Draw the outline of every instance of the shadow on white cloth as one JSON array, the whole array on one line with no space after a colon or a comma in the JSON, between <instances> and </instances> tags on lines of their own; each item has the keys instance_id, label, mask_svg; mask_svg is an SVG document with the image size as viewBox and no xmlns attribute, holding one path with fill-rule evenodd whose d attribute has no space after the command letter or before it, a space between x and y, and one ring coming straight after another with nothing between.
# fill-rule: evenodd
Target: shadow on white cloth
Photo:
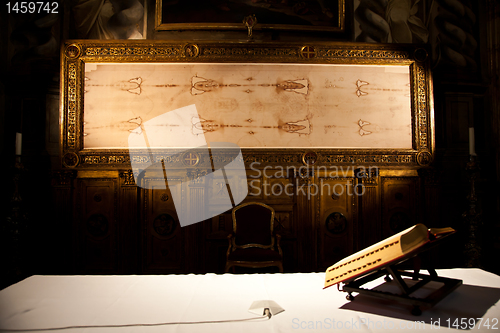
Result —
<instances>
[{"instance_id":1,"label":"shadow on white cloth","mask_svg":"<svg viewBox=\"0 0 500 333\"><path fill-rule=\"evenodd\" d=\"M381 298L364 295L357 295L354 300L342 306L340 309L349 310L379 315L394 318L413 321L421 321L436 326L460 328L460 323L463 317L468 320L472 318L483 318L491 307L495 305L500 299L500 288L478 286L463 284L431 308L421 308L424 312L419 316L415 316L410 313L412 306L407 304L402 304L392 300L386 300ZM440 287L441 283L431 282L411 295L420 298L426 297L435 289ZM394 293L398 293L398 288L394 281L380 285L373 289ZM459 322L458 327L450 325Z\"/></svg>"}]
</instances>

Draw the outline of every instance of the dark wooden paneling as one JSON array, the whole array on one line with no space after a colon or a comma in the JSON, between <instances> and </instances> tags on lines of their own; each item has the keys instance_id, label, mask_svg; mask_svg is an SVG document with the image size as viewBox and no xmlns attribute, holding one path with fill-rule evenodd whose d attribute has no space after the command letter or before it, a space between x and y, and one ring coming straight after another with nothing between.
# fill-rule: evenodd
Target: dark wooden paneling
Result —
<instances>
[{"instance_id":1,"label":"dark wooden paneling","mask_svg":"<svg viewBox=\"0 0 500 333\"><path fill-rule=\"evenodd\" d=\"M139 255L140 243L140 222L138 202L138 193L139 189L136 185L131 171L120 172L120 190L119 194L120 208L118 211L118 219L120 226L120 240L119 247L121 271L125 274L136 274L140 272L140 260Z\"/></svg>"},{"instance_id":2,"label":"dark wooden paneling","mask_svg":"<svg viewBox=\"0 0 500 333\"><path fill-rule=\"evenodd\" d=\"M228 244L227 236L232 230L232 219L230 210L201 222L181 228L176 211L176 206L198 214L207 206L209 210L217 206L222 189L217 186L217 179L205 184L205 179L190 183L186 171L177 170L174 177L170 176L169 187L165 187L165 181L161 174L153 174L141 180L141 187L137 186L131 171L108 173L106 178L96 178L97 172L92 171L77 179L75 234L75 254L77 271L81 273L104 273L151 274L223 272ZM419 222L420 180L415 171L389 170L370 173L366 177L356 178L356 173L349 169L347 174L338 177L319 172L300 176L293 174L284 174L280 168L274 168L258 174L257 170L249 170L249 194L244 202L252 201L263 202L273 207L275 211L274 231L282 236L281 243L284 255L284 268L286 272L322 271L337 261L398 231ZM70 189L62 186L61 190L71 194Z\"/></svg>"},{"instance_id":3,"label":"dark wooden paneling","mask_svg":"<svg viewBox=\"0 0 500 333\"><path fill-rule=\"evenodd\" d=\"M171 191L181 191L178 187L171 187L165 190L165 182L163 178L149 178L144 180L145 187L142 191L143 195L142 201L143 207L143 227L142 231L143 235L143 242L142 267L144 273L163 273L186 272L186 229L180 227ZM177 180L171 180L169 184L174 185L182 183L182 179ZM175 194L182 198L182 193L175 193Z\"/></svg>"},{"instance_id":4,"label":"dark wooden paneling","mask_svg":"<svg viewBox=\"0 0 500 333\"><path fill-rule=\"evenodd\" d=\"M418 194L418 177L382 177L382 239L383 239L412 226L420 221L420 217L417 211L419 195Z\"/></svg>"},{"instance_id":5,"label":"dark wooden paneling","mask_svg":"<svg viewBox=\"0 0 500 333\"><path fill-rule=\"evenodd\" d=\"M381 240L382 239L381 216L381 196L380 177L378 169L370 169L366 170L362 169L355 170L355 177L357 178L358 190L362 195L357 196L359 220L358 234L359 234L358 242L356 250L360 250L369 246Z\"/></svg>"},{"instance_id":6,"label":"dark wooden paneling","mask_svg":"<svg viewBox=\"0 0 500 333\"><path fill-rule=\"evenodd\" d=\"M88 179L78 179L77 208L77 215L76 220L78 224L76 230L75 240L78 245L77 252L78 263L79 262L77 271L88 273L107 273L111 274L119 272L119 266L117 253L119 241L119 227L116 220L118 205L118 179L102 178L90 178Z\"/></svg>"},{"instance_id":7,"label":"dark wooden paneling","mask_svg":"<svg viewBox=\"0 0 500 333\"><path fill-rule=\"evenodd\" d=\"M340 178L318 177L318 185L321 190L317 205L316 216L316 220L318 235L318 258L317 269L324 270L331 265L354 252L354 243L358 236L355 232L357 229L357 222L355 208L356 201L355 198L354 178Z\"/></svg>"}]
</instances>

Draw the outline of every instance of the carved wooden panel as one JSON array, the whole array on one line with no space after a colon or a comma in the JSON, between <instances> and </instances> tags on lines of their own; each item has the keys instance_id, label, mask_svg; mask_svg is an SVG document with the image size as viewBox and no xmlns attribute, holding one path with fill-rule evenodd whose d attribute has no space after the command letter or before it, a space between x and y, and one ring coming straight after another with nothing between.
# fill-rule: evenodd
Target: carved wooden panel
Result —
<instances>
[{"instance_id":1,"label":"carved wooden panel","mask_svg":"<svg viewBox=\"0 0 500 333\"><path fill-rule=\"evenodd\" d=\"M73 271L75 267L71 267L75 260L74 254L75 246L74 238L70 231L74 228L77 229L78 227L77 221L73 218L74 214L73 212L75 208L74 201L75 190L74 185L74 180L76 176L76 171L58 171L53 173L52 192L53 203L52 210L52 218L54 222L54 230L59 230L54 236L60 239L58 243L53 244L53 247L58 254L57 258L66 265L58 268ZM61 247L68 250L64 251L60 251Z\"/></svg>"},{"instance_id":2,"label":"carved wooden panel","mask_svg":"<svg viewBox=\"0 0 500 333\"><path fill-rule=\"evenodd\" d=\"M420 217L417 210L419 199L419 177L382 177L382 240L415 224L420 222Z\"/></svg>"},{"instance_id":3,"label":"carved wooden panel","mask_svg":"<svg viewBox=\"0 0 500 333\"><path fill-rule=\"evenodd\" d=\"M140 270L140 260L139 256L140 250L140 236L141 225L139 216L138 195L138 188L133 180L132 171L128 170L119 173L120 190L119 195L120 205L119 203L118 220L120 223L120 231L119 233L121 242L120 253L120 257L121 271L125 274L137 274Z\"/></svg>"},{"instance_id":4,"label":"carved wooden panel","mask_svg":"<svg viewBox=\"0 0 500 333\"><path fill-rule=\"evenodd\" d=\"M76 254L78 265L77 270L87 273L95 272L104 273L117 273L119 270L118 255L117 255L119 243L119 226L116 221L118 202L117 179L105 178L89 178L87 179L78 179L77 210L77 227L75 228Z\"/></svg>"},{"instance_id":5,"label":"carved wooden panel","mask_svg":"<svg viewBox=\"0 0 500 333\"><path fill-rule=\"evenodd\" d=\"M156 178L148 178L143 180L146 188L142 190L143 196L142 202L143 206L143 273L158 273L181 272L185 270L185 245L184 237L185 231L180 226L177 216L171 190L180 190L179 187L172 187L165 189L165 180L161 177ZM181 178L171 184L176 185L183 182Z\"/></svg>"},{"instance_id":6,"label":"carved wooden panel","mask_svg":"<svg viewBox=\"0 0 500 333\"><path fill-rule=\"evenodd\" d=\"M224 273L226 258L226 252L228 248L228 242L227 237L232 229L232 220L230 211L211 218L210 220L203 222L203 239L201 240L203 243L203 253L201 267L205 272Z\"/></svg>"},{"instance_id":7,"label":"carved wooden panel","mask_svg":"<svg viewBox=\"0 0 500 333\"><path fill-rule=\"evenodd\" d=\"M208 220L181 228L175 210L180 207L189 211L217 205L217 191L228 189L217 189L217 178L205 185L206 179L199 178L204 170L172 170L174 176L166 189L163 174L153 173L142 179L141 187L137 186L130 171L79 171L77 181L75 237L76 260L79 273L141 273L150 274L223 272L226 258L227 236L232 230L231 209ZM284 269L289 272L322 270L340 259L420 221L420 178L415 170L378 170L359 173L352 167L341 173L332 173L322 168L284 171L277 167L247 169L249 194L243 202L254 201L266 203L275 209L274 230L282 236L281 243L284 254ZM71 179L62 177L59 181L65 188L71 184ZM172 201L175 193L182 201ZM198 177L200 181L187 182Z\"/></svg>"},{"instance_id":8,"label":"carved wooden panel","mask_svg":"<svg viewBox=\"0 0 500 333\"><path fill-rule=\"evenodd\" d=\"M343 178L318 177L318 184L320 192L316 214L319 235L318 238L318 268L322 270L354 252L355 240L357 237L357 223L355 206L356 204L356 199L354 183L354 178L341 177Z\"/></svg>"},{"instance_id":9,"label":"carved wooden panel","mask_svg":"<svg viewBox=\"0 0 500 333\"><path fill-rule=\"evenodd\" d=\"M468 151L469 133L469 127L473 127L473 114L474 102L472 94L462 94L459 95L455 94L446 94L445 100L446 108L446 145L451 151L458 152L464 152Z\"/></svg>"},{"instance_id":10,"label":"carved wooden panel","mask_svg":"<svg viewBox=\"0 0 500 333\"><path fill-rule=\"evenodd\" d=\"M260 201L273 207L275 211L274 229L277 234L281 235L281 246L283 251L284 267L284 271L295 271L299 265L301 255L298 250L298 236L299 230L296 222L299 221L297 199L297 184L295 184L290 174L281 168L269 168L264 170L260 170L261 189L263 201ZM311 221L308 219L303 219L303 224L310 225ZM306 243L307 234L302 234Z\"/></svg>"},{"instance_id":11,"label":"carved wooden panel","mask_svg":"<svg viewBox=\"0 0 500 333\"><path fill-rule=\"evenodd\" d=\"M378 168L372 169L359 169L354 172L361 195L357 197L359 217L359 238L357 239L358 243L355 250L358 251L371 245L383 239L382 237L381 218L381 206L380 202L381 198L380 177Z\"/></svg>"}]
</instances>

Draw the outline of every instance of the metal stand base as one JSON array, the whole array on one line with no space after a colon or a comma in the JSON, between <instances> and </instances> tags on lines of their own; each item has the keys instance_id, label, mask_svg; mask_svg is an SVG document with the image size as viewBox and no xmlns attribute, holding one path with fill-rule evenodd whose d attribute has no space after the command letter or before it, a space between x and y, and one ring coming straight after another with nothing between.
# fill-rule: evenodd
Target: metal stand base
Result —
<instances>
[{"instance_id":1,"label":"metal stand base","mask_svg":"<svg viewBox=\"0 0 500 333\"><path fill-rule=\"evenodd\" d=\"M418 317L422 312L421 307L429 308L433 306L457 288L462 284L462 280L452 279L451 278L439 277L433 268L427 269L430 275L420 274L418 268L413 272L398 270L393 264L384 268L359 278L350 281L343 285L342 291L349 293L346 297L348 301L352 301L356 298L351 294L354 292L362 294L392 300L405 304L413 305L412 314ZM392 278L399 287L401 294L398 294L370 289L364 289L361 286L378 278L385 275L388 283ZM417 298L410 295L431 281L439 282L445 284L424 298ZM419 281L410 287L401 276L411 277L414 280Z\"/></svg>"}]
</instances>

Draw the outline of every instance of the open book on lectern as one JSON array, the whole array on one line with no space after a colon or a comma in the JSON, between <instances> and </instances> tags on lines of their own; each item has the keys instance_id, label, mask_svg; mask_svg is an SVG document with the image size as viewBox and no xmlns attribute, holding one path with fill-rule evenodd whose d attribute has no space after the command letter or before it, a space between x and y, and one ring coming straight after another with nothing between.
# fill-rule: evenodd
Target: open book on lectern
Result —
<instances>
[{"instance_id":1,"label":"open book on lectern","mask_svg":"<svg viewBox=\"0 0 500 333\"><path fill-rule=\"evenodd\" d=\"M428 229L424 224L418 224L347 257L331 266L326 271L324 288L358 277L365 275L377 269L403 261L411 257L420 249L427 244L434 242L445 236L456 232L451 228L434 228Z\"/></svg>"}]
</instances>

